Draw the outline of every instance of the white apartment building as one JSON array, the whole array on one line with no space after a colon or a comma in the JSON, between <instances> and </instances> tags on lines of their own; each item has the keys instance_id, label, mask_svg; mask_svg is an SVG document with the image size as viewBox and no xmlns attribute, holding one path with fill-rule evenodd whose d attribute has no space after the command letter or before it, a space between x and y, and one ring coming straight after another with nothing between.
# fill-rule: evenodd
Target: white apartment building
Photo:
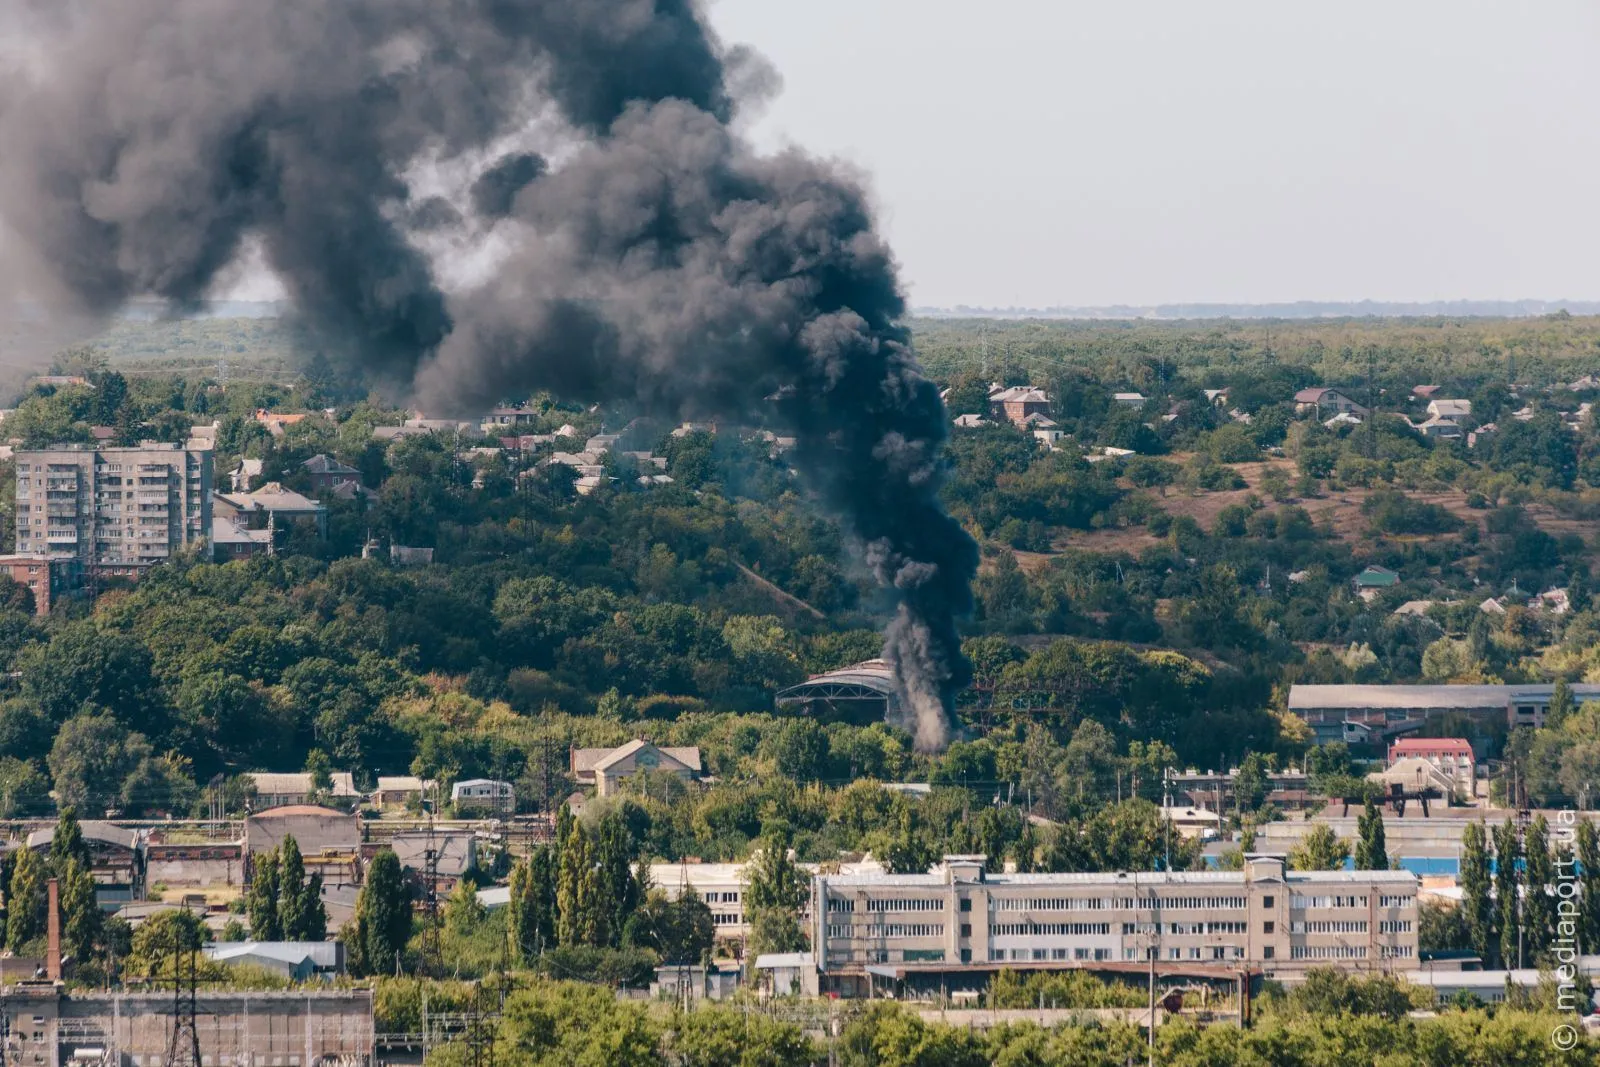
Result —
<instances>
[{"instance_id":1,"label":"white apartment building","mask_svg":"<svg viewBox=\"0 0 1600 1067\"><path fill-rule=\"evenodd\" d=\"M1409 871L1289 871L1282 856L1250 855L1243 871L986 874L981 856L950 856L929 874L817 875L812 882L811 939L824 990L857 995L869 989L872 977L940 982L959 974L982 975L999 969L1130 968L1146 966L1152 952L1166 966L1215 973L1244 970L1293 972L1326 965L1375 970L1410 970L1417 960L1417 877Z\"/></svg>"},{"instance_id":2,"label":"white apartment building","mask_svg":"<svg viewBox=\"0 0 1600 1067\"><path fill-rule=\"evenodd\" d=\"M77 557L89 573L135 576L148 566L165 561L178 547L207 540L211 533L212 454L208 449L183 449L174 444L146 442L137 447L98 448L78 445L15 452L17 552Z\"/></svg>"}]
</instances>

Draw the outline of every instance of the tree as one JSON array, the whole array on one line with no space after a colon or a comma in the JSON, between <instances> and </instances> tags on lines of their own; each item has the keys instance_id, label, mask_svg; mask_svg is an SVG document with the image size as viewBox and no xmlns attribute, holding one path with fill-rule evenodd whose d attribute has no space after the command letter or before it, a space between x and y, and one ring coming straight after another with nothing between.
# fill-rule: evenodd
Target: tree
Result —
<instances>
[{"instance_id":1,"label":"tree","mask_svg":"<svg viewBox=\"0 0 1600 1067\"><path fill-rule=\"evenodd\" d=\"M51 866L58 876L64 872L68 861L75 860L85 871L91 867L91 856L74 808L68 806L61 811L51 841L49 853Z\"/></svg>"},{"instance_id":2,"label":"tree","mask_svg":"<svg viewBox=\"0 0 1600 1067\"><path fill-rule=\"evenodd\" d=\"M1558 729L1570 716L1575 709L1576 704L1570 687L1564 679L1558 679L1553 688L1546 718L1546 727L1550 729Z\"/></svg>"},{"instance_id":3,"label":"tree","mask_svg":"<svg viewBox=\"0 0 1600 1067\"><path fill-rule=\"evenodd\" d=\"M1493 830L1495 858L1494 887L1497 909L1496 929L1499 937L1498 958L1501 966L1508 969L1522 966L1518 959L1518 934L1520 923L1517 867L1520 854L1520 843L1515 823L1508 817L1504 823Z\"/></svg>"},{"instance_id":4,"label":"tree","mask_svg":"<svg viewBox=\"0 0 1600 1067\"><path fill-rule=\"evenodd\" d=\"M313 932L320 927L326 929L325 909L320 897L320 877L314 883L306 878L303 858L296 840L292 835L285 835L277 851L277 929L281 938L288 941L310 940Z\"/></svg>"},{"instance_id":5,"label":"tree","mask_svg":"<svg viewBox=\"0 0 1600 1067\"><path fill-rule=\"evenodd\" d=\"M1583 818L1576 829L1575 857L1579 870L1579 940L1584 954L1600 953L1600 832L1593 821Z\"/></svg>"},{"instance_id":6,"label":"tree","mask_svg":"<svg viewBox=\"0 0 1600 1067\"><path fill-rule=\"evenodd\" d=\"M385 848L378 851L369 865L366 880L359 894L351 921L340 933L346 944L350 968L357 974L370 975L387 973L396 966L410 936L413 922L410 902L399 860L391 849Z\"/></svg>"},{"instance_id":7,"label":"tree","mask_svg":"<svg viewBox=\"0 0 1600 1067\"><path fill-rule=\"evenodd\" d=\"M1555 931L1555 899L1550 893L1555 877L1551 856L1547 821L1543 815L1536 815L1528 827L1524 842L1523 913L1524 953L1525 959L1545 962Z\"/></svg>"},{"instance_id":8,"label":"tree","mask_svg":"<svg viewBox=\"0 0 1600 1067\"><path fill-rule=\"evenodd\" d=\"M745 866L745 910L752 926L748 949L751 960L761 953L797 951L805 946L805 937L798 920L798 910L807 893L807 880L790 855L790 828L782 822L768 825L755 854Z\"/></svg>"},{"instance_id":9,"label":"tree","mask_svg":"<svg viewBox=\"0 0 1600 1067\"><path fill-rule=\"evenodd\" d=\"M104 914L99 907L92 872L88 864L81 862L74 856L68 856L59 874L59 897L65 948L76 961L83 962L91 957L100 938Z\"/></svg>"},{"instance_id":10,"label":"tree","mask_svg":"<svg viewBox=\"0 0 1600 1067\"><path fill-rule=\"evenodd\" d=\"M910 805L902 804L894 829L888 837L881 850L882 861L891 873L926 873L937 858L932 847L916 825Z\"/></svg>"},{"instance_id":11,"label":"tree","mask_svg":"<svg viewBox=\"0 0 1600 1067\"><path fill-rule=\"evenodd\" d=\"M1370 795L1366 801L1363 812L1358 820L1359 838L1355 852L1355 868L1359 870L1388 870L1389 864L1386 849L1384 818Z\"/></svg>"},{"instance_id":12,"label":"tree","mask_svg":"<svg viewBox=\"0 0 1600 1067\"><path fill-rule=\"evenodd\" d=\"M326 793L331 791L333 784L331 760L323 750L314 748L307 753L304 770L311 775L311 782L313 790L319 793Z\"/></svg>"},{"instance_id":13,"label":"tree","mask_svg":"<svg viewBox=\"0 0 1600 1067\"><path fill-rule=\"evenodd\" d=\"M199 915L186 909L162 912L146 920L133 935L129 963L130 971L149 977L171 979L174 969L173 958L177 953L198 951L209 937L204 921Z\"/></svg>"},{"instance_id":14,"label":"tree","mask_svg":"<svg viewBox=\"0 0 1600 1067\"><path fill-rule=\"evenodd\" d=\"M273 848L252 858L252 876L246 900L252 938L261 941L277 941L283 939L279 905L279 858L277 850Z\"/></svg>"},{"instance_id":15,"label":"tree","mask_svg":"<svg viewBox=\"0 0 1600 1067\"><path fill-rule=\"evenodd\" d=\"M60 804L91 813L103 813L118 800L123 782L152 751L143 735L128 730L109 714L84 713L68 720L61 728L51 749L48 761Z\"/></svg>"},{"instance_id":16,"label":"tree","mask_svg":"<svg viewBox=\"0 0 1600 1067\"><path fill-rule=\"evenodd\" d=\"M1487 835L1483 821L1471 821L1464 830L1459 882L1462 892L1461 910L1469 933L1471 944L1487 969L1497 967L1499 946L1495 925L1496 914L1491 889L1491 876Z\"/></svg>"},{"instance_id":17,"label":"tree","mask_svg":"<svg viewBox=\"0 0 1600 1067\"><path fill-rule=\"evenodd\" d=\"M6 946L14 953L21 953L27 944L45 932L48 898L47 884L50 874L47 864L40 854L31 848L24 847L17 850L7 894Z\"/></svg>"},{"instance_id":18,"label":"tree","mask_svg":"<svg viewBox=\"0 0 1600 1067\"><path fill-rule=\"evenodd\" d=\"M533 850L528 859L514 865L509 879L510 895L508 906L509 933L517 959L525 965L532 965L545 948L555 943L555 861L550 847L542 846Z\"/></svg>"},{"instance_id":19,"label":"tree","mask_svg":"<svg viewBox=\"0 0 1600 1067\"><path fill-rule=\"evenodd\" d=\"M1341 869L1351 853L1348 842L1338 837L1327 824L1318 824L1310 829L1289 852L1290 869L1302 871L1324 871Z\"/></svg>"}]
</instances>

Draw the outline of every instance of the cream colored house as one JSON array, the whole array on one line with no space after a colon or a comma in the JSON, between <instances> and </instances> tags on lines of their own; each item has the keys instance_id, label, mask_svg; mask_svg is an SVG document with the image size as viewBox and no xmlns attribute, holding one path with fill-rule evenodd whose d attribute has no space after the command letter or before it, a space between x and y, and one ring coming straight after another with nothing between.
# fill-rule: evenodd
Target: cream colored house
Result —
<instances>
[{"instance_id":1,"label":"cream colored house","mask_svg":"<svg viewBox=\"0 0 1600 1067\"><path fill-rule=\"evenodd\" d=\"M650 771L674 774L686 781L699 779L702 769L700 751L695 747L659 747L648 741L636 739L614 749L587 748L571 750L571 770L574 780L581 785L593 785L599 796L611 795L625 778L642 771Z\"/></svg>"}]
</instances>

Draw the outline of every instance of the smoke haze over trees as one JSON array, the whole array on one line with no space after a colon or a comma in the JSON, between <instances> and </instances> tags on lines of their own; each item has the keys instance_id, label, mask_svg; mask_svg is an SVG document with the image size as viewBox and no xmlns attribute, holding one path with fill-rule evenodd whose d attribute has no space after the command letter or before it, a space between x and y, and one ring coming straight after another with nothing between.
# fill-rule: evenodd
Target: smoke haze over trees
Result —
<instances>
[{"instance_id":1,"label":"smoke haze over trees","mask_svg":"<svg viewBox=\"0 0 1600 1067\"><path fill-rule=\"evenodd\" d=\"M877 234L864 190L832 166L793 152L761 157L731 127L737 87L771 82L760 59L720 43L688 0L590 0L540 4L463 0L256 3L239 0L49 4L3 0L0 8L25 57L0 82L0 130L10 147L0 166L0 222L9 233L2 271L102 316L143 294L192 305L255 244L315 332L373 376L411 392L430 413L469 413L540 387L587 400L631 401L656 414L772 423L797 436L796 460L825 501L848 520L877 579L899 598L884 653L897 667L920 747L943 745L951 696L968 680L953 621L970 610L976 547L938 503L945 410L912 353L895 261Z\"/></svg>"}]
</instances>

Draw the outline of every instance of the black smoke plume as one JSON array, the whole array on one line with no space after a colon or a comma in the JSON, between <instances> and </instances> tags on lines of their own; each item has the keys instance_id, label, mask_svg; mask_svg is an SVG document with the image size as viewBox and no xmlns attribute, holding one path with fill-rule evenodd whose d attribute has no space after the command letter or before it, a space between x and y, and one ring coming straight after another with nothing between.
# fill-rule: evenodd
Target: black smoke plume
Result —
<instances>
[{"instance_id":1,"label":"black smoke plume","mask_svg":"<svg viewBox=\"0 0 1600 1067\"><path fill-rule=\"evenodd\" d=\"M921 749L945 743L951 697L969 679L954 621L970 609L976 547L937 502L946 413L912 353L895 266L860 186L833 166L795 152L760 156L729 126L738 104L728 86L771 79L745 52L723 49L691 0L0 0L0 15L20 47L0 80L0 220L14 237L0 259L47 265L54 283L90 311L108 312L136 294L192 303L255 240L304 317L325 336L345 344L369 371L409 387L429 411L468 413L538 387L584 399L632 399L663 415L777 421L793 430L799 467L862 540L875 577L899 599L885 642ZM441 285L441 264L465 249L491 258Z\"/></svg>"}]
</instances>

